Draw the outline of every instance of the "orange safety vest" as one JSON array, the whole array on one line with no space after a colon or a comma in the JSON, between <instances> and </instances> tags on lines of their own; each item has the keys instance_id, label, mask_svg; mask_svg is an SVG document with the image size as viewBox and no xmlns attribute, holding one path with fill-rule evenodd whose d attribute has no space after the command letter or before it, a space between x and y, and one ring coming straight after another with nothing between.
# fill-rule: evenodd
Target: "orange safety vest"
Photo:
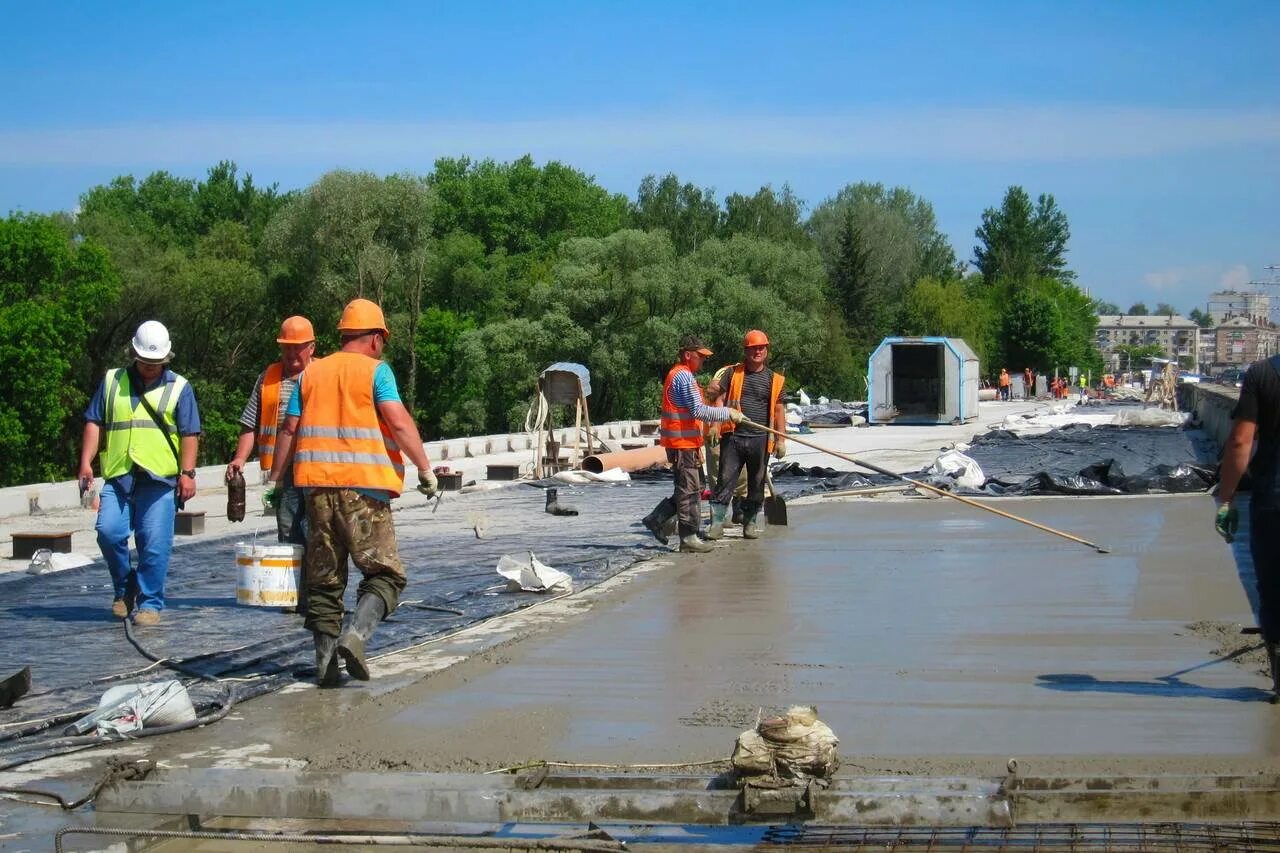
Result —
<instances>
[{"instance_id":1,"label":"orange safety vest","mask_svg":"<svg viewBox=\"0 0 1280 853\"><path fill-rule=\"evenodd\" d=\"M403 489L404 468L402 455L392 435L379 418L373 397L374 374L381 362L363 354L338 352L310 364L302 374L299 387L303 409L297 432L293 475L295 485L302 487L382 489L397 497Z\"/></svg>"},{"instance_id":2,"label":"orange safety vest","mask_svg":"<svg viewBox=\"0 0 1280 853\"><path fill-rule=\"evenodd\" d=\"M259 405L257 436L257 449L261 470L266 473L272 469L279 419L280 387L283 374L282 363L276 362L265 369L261 385Z\"/></svg>"},{"instance_id":3,"label":"orange safety vest","mask_svg":"<svg viewBox=\"0 0 1280 853\"><path fill-rule=\"evenodd\" d=\"M742 390L745 378L745 366L740 363L733 368L725 402L726 406L740 411ZM774 423L776 407L782 393L786 378L774 370L770 393L767 426L782 431L786 428ZM720 424L721 436L734 431L735 425L731 420ZM771 454L774 448L775 438L771 432L768 436L768 450Z\"/></svg>"},{"instance_id":4,"label":"orange safety vest","mask_svg":"<svg viewBox=\"0 0 1280 853\"><path fill-rule=\"evenodd\" d=\"M703 426L686 407L678 406L671 397L671 393L675 378L681 371L690 372L688 367L682 364L676 364L667 374L664 385L659 432L659 445L669 449L695 449L704 446Z\"/></svg>"}]
</instances>

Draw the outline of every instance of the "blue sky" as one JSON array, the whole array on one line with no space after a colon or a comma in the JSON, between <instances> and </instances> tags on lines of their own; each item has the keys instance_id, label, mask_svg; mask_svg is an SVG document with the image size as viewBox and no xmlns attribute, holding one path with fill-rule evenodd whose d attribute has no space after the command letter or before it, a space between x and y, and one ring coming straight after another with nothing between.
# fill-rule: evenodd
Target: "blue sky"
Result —
<instances>
[{"instance_id":1,"label":"blue sky","mask_svg":"<svg viewBox=\"0 0 1280 853\"><path fill-rule=\"evenodd\" d=\"M1168 301L1186 313L1212 290L1268 276L1280 253L1280 2L1110 2L719 3L114 3L6 4L0 47L5 92L0 113L0 212L72 209L83 190L123 173L143 175L158 168L197 177L218 159L232 159L261 182L301 188L332 167L425 172L439 155L556 158L594 175L609 189L632 194L645 174L671 172L723 195L788 182L811 206L858 179L904 185L931 201L960 258L969 258L983 208L997 205L1009 184L1054 194L1073 226L1069 261L1092 294L1119 303Z\"/></svg>"}]
</instances>

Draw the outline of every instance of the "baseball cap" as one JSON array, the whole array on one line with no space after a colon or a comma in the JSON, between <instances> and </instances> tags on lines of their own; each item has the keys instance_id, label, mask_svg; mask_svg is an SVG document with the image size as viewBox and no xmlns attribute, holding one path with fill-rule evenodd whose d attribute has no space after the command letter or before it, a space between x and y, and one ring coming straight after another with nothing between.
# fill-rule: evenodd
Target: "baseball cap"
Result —
<instances>
[{"instance_id":1,"label":"baseball cap","mask_svg":"<svg viewBox=\"0 0 1280 853\"><path fill-rule=\"evenodd\" d=\"M682 352L687 351L695 351L704 356L710 356L714 353L704 344L700 338L694 335L688 335L683 337L680 343L680 349Z\"/></svg>"}]
</instances>

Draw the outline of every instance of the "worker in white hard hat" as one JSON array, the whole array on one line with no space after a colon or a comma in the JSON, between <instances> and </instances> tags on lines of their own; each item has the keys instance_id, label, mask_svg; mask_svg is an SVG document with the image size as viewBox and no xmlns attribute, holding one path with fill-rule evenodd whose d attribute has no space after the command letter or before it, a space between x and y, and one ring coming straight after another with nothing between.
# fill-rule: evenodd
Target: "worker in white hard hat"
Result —
<instances>
[{"instance_id":1,"label":"worker in white hard hat","mask_svg":"<svg viewBox=\"0 0 1280 853\"><path fill-rule=\"evenodd\" d=\"M110 612L119 619L133 617L136 626L157 625L165 605L165 587L177 508L196 494L195 469L201 424L195 396L187 380L167 368L173 352L167 328L157 321L146 321L139 326L131 343L132 365L107 371L86 410L79 473L82 493L94 484L93 459L97 454L104 483L96 525L97 540L112 577L114 597ZM136 539L137 566L131 564L129 542L130 534Z\"/></svg>"}]
</instances>

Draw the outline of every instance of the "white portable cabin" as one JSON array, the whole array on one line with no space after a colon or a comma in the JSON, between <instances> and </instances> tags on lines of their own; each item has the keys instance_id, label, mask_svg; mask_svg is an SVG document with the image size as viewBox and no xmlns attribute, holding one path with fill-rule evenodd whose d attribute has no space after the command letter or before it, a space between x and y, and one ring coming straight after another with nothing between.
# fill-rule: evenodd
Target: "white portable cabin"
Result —
<instances>
[{"instance_id":1,"label":"white portable cabin","mask_svg":"<svg viewBox=\"0 0 1280 853\"><path fill-rule=\"evenodd\" d=\"M976 355L963 339L939 337L891 337L883 340L869 358L868 423L929 424L964 423L978 417L979 363Z\"/></svg>"}]
</instances>

